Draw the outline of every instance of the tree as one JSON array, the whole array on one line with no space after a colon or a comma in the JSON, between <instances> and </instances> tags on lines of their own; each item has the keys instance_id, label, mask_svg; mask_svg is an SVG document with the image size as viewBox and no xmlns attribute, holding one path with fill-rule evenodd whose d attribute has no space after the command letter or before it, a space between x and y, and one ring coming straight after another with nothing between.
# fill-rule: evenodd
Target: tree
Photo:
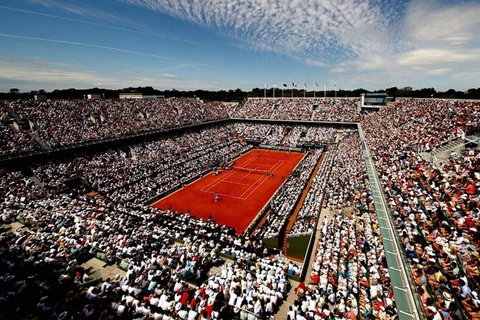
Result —
<instances>
[{"instance_id":1,"label":"tree","mask_svg":"<svg viewBox=\"0 0 480 320\"><path fill-rule=\"evenodd\" d=\"M387 95L395 97L397 96L399 90L398 87L389 87L391 88L387 88L386 91Z\"/></svg>"},{"instance_id":2,"label":"tree","mask_svg":"<svg viewBox=\"0 0 480 320\"><path fill-rule=\"evenodd\" d=\"M448 90L442 94L442 97L447 98L453 98L457 97L457 91L454 89L450 89Z\"/></svg>"},{"instance_id":3,"label":"tree","mask_svg":"<svg viewBox=\"0 0 480 320\"><path fill-rule=\"evenodd\" d=\"M356 89L352 91L351 92L351 96L355 97L359 97L362 93L368 93L368 90L361 88L357 89Z\"/></svg>"},{"instance_id":4,"label":"tree","mask_svg":"<svg viewBox=\"0 0 480 320\"><path fill-rule=\"evenodd\" d=\"M416 90L413 96L424 98L430 98L434 96L435 96L436 92L437 91L433 88L423 88L419 90Z\"/></svg>"},{"instance_id":5,"label":"tree","mask_svg":"<svg viewBox=\"0 0 480 320\"><path fill-rule=\"evenodd\" d=\"M21 91L17 88L12 88L9 90L10 94L19 94L20 92Z\"/></svg>"},{"instance_id":6,"label":"tree","mask_svg":"<svg viewBox=\"0 0 480 320\"><path fill-rule=\"evenodd\" d=\"M480 98L480 88L470 88L472 89L468 89L466 94L468 98Z\"/></svg>"}]
</instances>

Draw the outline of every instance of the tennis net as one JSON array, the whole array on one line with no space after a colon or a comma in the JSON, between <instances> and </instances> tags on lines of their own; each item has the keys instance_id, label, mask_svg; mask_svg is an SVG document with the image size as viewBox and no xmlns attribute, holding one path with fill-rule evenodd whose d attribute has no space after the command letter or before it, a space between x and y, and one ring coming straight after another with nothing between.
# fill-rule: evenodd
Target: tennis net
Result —
<instances>
[{"instance_id":1,"label":"tennis net","mask_svg":"<svg viewBox=\"0 0 480 320\"><path fill-rule=\"evenodd\" d=\"M255 169L243 167L235 166L233 166L232 169L234 170L251 173L261 174L265 175L269 175L269 172L266 170Z\"/></svg>"}]
</instances>

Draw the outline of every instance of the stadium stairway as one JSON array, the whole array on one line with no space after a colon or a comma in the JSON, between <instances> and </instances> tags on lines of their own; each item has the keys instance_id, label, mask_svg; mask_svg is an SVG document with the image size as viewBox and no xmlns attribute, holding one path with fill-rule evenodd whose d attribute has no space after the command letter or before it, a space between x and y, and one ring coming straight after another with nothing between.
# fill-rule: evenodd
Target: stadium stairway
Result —
<instances>
[{"instance_id":1,"label":"stadium stairway","mask_svg":"<svg viewBox=\"0 0 480 320\"><path fill-rule=\"evenodd\" d=\"M93 190L85 195L87 195L87 196L98 199L103 199L101 200L105 199L105 196L98 192L94 190Z\"/></svg>"},{"instance_id":2,"label":"stadium stairway","mask_svg":"<svg viewBox=\"0 0 480 320\"><path fill-rule=\"evenodd\" d=\"M7 106L5 106L5 109L14 120L14 121L18 123L22 120L19 115L15 112L14 111L11 107Z\"/></svg>"},{"instance_id":3,"label":"stadium stairway","mask_svg":"<svg viewBox=\"0 0 480 320\"><path fill-rule=\"evenodd\" d=\"M37 185L43 189L44 187L44 183L36 176L30 176L29 178L33 183Z\"/></svg>"},{"instance_id":4,"label":"stadium stairway","mask_svg":"<svg viewBox=\"0 0 480 320\"><path fill-rule=\"evenodd\" d=\"M290 135L292 131L293 130L289 130L287 127L283 129L283 136L282 140L281 140L279 145L282 146L284 146L285 143Z\"/></svg>"},{"instance_id":5,"label":"stadium stairway","mask_svg":"<svg viewBox=\"0 0 480 320\"><path fill-rule=\"evenodd\" d=\"M43 150L51 150L51 149L50 145L49 145L38 136L38 133L34 132L28 132L28 135L39 145L40 145ZM12 108L7 106L5 109L14 120L17 124L21 124L23 122L27 121L26 119L22 119Z\"/></svg>"},{"instance_id":6,"label":"stadium stairway","mask_svg":"<svg viewBox=\"0 0 480 320\"><path fill-rule=\"evenodd\" d=\"M434 149L429 152L423 152L422 156L424 160L428 161L434 165L439 165L440 163L445 161L452 157L458 157L465 148L468 143L477 144L480 142L480 139L477 137L476 141L474 137L465 137L465 139L457 139L450 141L447 143Z\"/></svg>"},{"instance_id":7,"label":"stadium stairway","mask_svg":"<svg viewBox=\"0 0 480 320\"><path fill-rule=\"evenodd\" d=\"M89 282L96 283L101 283L101 281L107 278L115 279L117 277L122 278L125 276L126 272L118 267L116 264L111 265L107 264L103 261L99 259L94 257L82 264L81 267L86 270L91 270L89 273Z\"/></svg>"},{"instance_id":8,"label":"stadium stairway","mask_svg":"<svg viewBox=\"0 0 480 320\"><path fill-rule=\"evenodd\" d=\"M39 137L37 132L29 132L28 135L41 146L42 149L47 151L50 150L51 150L51 146L49 145L43 140Z\"/></svg>"},{"instance_id":9,"label":"stadium stairway","mask_svg":"<svg viewBox=\"0 0 480 320\"><path fill-rule=\"evenodd\" d=\"M286 228L282 249L286 254L287 258L297 261L300 261L293 257L288 256L288 235L294 224L297 216L300 211L304 201L309 191L313 181L323 161L325 156L325 152L323 152L312 173L306 185L296 206L293 211L292 215L290 216L288 224ZM304 262L301 259L300 262Z\"/></svg>"}]
</instances>

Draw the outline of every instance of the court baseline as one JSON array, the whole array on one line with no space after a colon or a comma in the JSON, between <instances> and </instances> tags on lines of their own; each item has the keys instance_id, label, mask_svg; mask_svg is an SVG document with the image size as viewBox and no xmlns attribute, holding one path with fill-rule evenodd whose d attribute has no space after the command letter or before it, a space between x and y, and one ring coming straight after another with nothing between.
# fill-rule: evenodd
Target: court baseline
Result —
<instances>
[{"instance_id":1,"label":"court baseline","mask_svg":"<svg viewBox=\"0 0 480 320\"><path fill-rule=\"evenodd\" d=\"M253 192L258 189L261 184L269 178L269 176L265 176L264 180L263 178L260 184L256 184L258 185L256 187L252 189L250 193L244 197L242 197L245 193L246 192L254 186L255 185L253 185L244 192L240 197L240 199L244 200L248 199ZM275 171L274 170L273 168L278 167L276 168L281 167L279 166L285 162L282 160L274 166L273 165L272 170L271 172Z\"/></svg>"},{"instance_id":2,"label":"court baseline","mask_svg":"<svg viewBox=\"0 0 480 320\"><path fill-rule=\"evenodd\" d=\"M246 200L254 191L258 189L261 184L269 178L269 176L265 175L256 180L253 184L246 184L240 183L244 178L248 177L251 173L246 173L240 180L232 181L226 180L233 175L234 171L231 171L225 176L201 189L200 191L212 194L217 193L214 191L209 191L214 187L218 185L223 182L228 183L244 186L249 186L240 196L235 196L227 194L221 193L219 194L223 196L242 200ZM271 159L269 160L277 162L267 171L269 172L273 172L285 162L284 160ZM251 159L253 160L249 162L251 162L255 159ZM261 165L260 163L257 167Z\"/></svg>"},{"instance_id":3,"label":"court baseline","mask_svg":"<svg viewBox=\"0 0 480 320\"><path fill-rule=\"evenodd\" d=\"M216 186L220 183L224 181L225 181L225 179L234 174L235 171L234 170L230 170L229 172L225 174L219 179L211 182L201 189L200 190L201 192L210 193L216 193L209 190L211 190L211 187L215 187ZM253 158L249 160L244 163L248 163L247 164L253 161L255 159Z\"/></svg>"}]
</instances>

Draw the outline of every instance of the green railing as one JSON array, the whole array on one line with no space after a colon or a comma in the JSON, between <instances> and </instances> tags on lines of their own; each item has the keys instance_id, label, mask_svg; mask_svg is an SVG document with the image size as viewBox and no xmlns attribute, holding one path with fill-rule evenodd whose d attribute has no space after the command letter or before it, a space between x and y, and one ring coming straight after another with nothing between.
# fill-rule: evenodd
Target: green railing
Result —
<instances>
[{"instance_id":1,"label":"green railing","mask_svg":"<svg viewBox=\"0 0 480 320\"><path fill-rule=\"evenodd\" d=\"M404 252L387 207L386 202L378 175L368 147L366 143L363 131L360 124L358 124L359 132L364 149L364 155L368 177L370 184L375 208L387 262L396 304L398 312L399 320L422 319L426 319L422 305L417 295L414 291L414 285L412 281L412 277L407 261L406 263Z\"/></svg>"}]
</instances>

